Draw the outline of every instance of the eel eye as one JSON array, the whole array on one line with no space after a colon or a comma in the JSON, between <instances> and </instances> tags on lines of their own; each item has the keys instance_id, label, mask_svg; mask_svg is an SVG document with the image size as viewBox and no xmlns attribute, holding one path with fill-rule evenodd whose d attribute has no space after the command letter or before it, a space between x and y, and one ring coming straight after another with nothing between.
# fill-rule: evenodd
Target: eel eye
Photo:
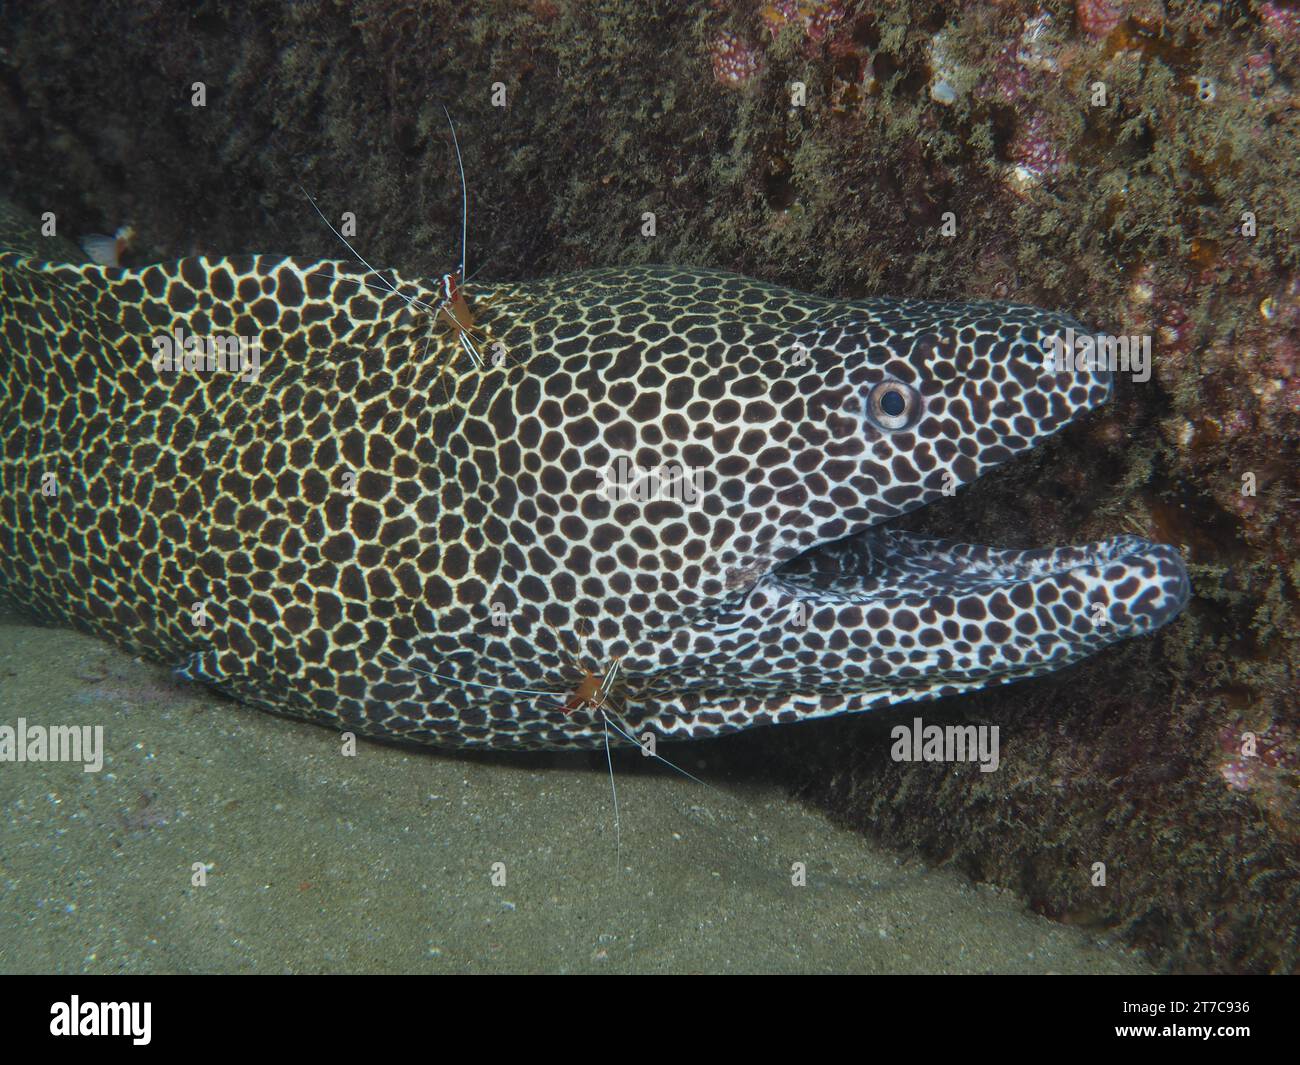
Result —
<instances>
[{"instance_id":1,"label":"eel eye","mask_svg":"<svg viewBox=\"0 0 1300 1065\"><path fill-rule=\"evenodd\" d=\"M886 380L874 386L868 396L868 412L871 420L881 428L890 431L902 429L914 423L920 408L920 398L914 389L896 380Z\"/></svg>"}]
</instances>

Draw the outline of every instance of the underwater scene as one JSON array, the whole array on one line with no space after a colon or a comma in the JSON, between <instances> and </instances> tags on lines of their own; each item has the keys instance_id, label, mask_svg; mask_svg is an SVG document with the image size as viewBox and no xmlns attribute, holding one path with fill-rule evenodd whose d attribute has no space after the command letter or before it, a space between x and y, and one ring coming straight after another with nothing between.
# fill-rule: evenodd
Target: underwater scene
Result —
<instances>
[{"instance_id":1,"label":"underwater scene","mask_svg":"<svg viewBox=\"0 0 1300 1065\"><path fill-rule=\"evenodd\" d=\"M5 0L0 18L0 972L11 974L1285 974L1300 970L1300 564L1295 553L1300 496L1300 6L1288 0L351 0Z\"/></svg>"}]
</instances>

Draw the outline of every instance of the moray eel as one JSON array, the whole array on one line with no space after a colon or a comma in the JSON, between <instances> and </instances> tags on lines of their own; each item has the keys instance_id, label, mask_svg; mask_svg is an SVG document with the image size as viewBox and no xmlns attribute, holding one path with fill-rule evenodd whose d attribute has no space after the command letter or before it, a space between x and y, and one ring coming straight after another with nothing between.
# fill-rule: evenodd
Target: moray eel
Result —
<instances>
[{"instance_id":1,"label":"moray eel","mask_svg":"<svg viewBox=\"0 0 1300 1065\"><path fill-rule=\"evenodd\" d=\"M1109 373L1046 368L1042 344L1078 322L1028 305L824 299L722 272L672 267L607 269L529 283L476 286L472 296L484 365L471 360L439 307L437 284L339 262L273 257L194 258L132 270L93 265L7 206L0 214L0 589L40 618L92 632L251 704L375 737L438 745L525 748L597 747L607 735L601 701L570 696L616 661L619 680L600 690L629 733L681 740L961 693L1050 672L1176 617L1190 594L1185 566L1175 549L1127 536L1081 546L1021 551L948 543L902 531L889 523L1027 450L1109 398ZM258 375L158 363L160 345L216 335L241 337L261 351Z\"/></svg>"}]
</instances>

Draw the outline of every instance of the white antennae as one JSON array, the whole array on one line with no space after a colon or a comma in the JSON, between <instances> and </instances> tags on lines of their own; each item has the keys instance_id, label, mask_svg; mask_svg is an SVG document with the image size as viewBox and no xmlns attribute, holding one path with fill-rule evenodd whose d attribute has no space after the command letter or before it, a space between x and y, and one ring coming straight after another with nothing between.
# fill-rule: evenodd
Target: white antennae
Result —
<instances>
[{"instance_id":1,"label":"white antennae","mask_svg":"<svg viewBox=\"0 0 1300 1065\"><path fill-rule=\"evenodd\" d=\"M373 274L393 293L404 299L394 286L386 279L358 253L342 234L337 230L303 186L299 185L300 190L309 201L318 214L334 234L354 256L360 262ZM412 302L408 298L407 303Z\"/></svg>"},{"instance_id":2,"label":"white antennae","mask_svg":"<svg viewBox=\"0 0 1300 1065\"><path fill-rule=\"evenodd\" d=\"M462 187L462 247L459 279L463 283L466 277L467 235L467 219L468 207L467 190L462 159L454 126L448 108L443 105L453 140Z\"/></svg>"},{"instance_id":3,"label":"white antennae","mask_svg":"<svg viewBox=\"0 0 1300 1065\"><path fill-rule=\"evenodd\" d=\"M608 692L615 681L620 670L621 664L621 659L615 659L610 666L600 684L601 691Z\"/></svg>"},{"instance_id":4,"label":"white antennae","mask_svg":"<svg viewBox=\"0 0 1300 1065\"><path fill-rule=\"evenodd\" d=\"M604 743L613 800L614 818L616 833L616 867L621 868L621 828L618 802L609 741L609 729L608 718L602 713L604 721Z\"/></svg>"},{"instance_id":5,"label":"white antennae","mask_svg":"<svg viewBox=\"0 0 1300 1065\"><path fill-rule=\"evenodd\" d=\"M388 652L384 652L380 657L388 659L399 668L407 669L418 674L435 678L450 683L492 691L514 694L539 696L554 699L556 694L552 692L523 689L515 689L501 686L489 685L443 675L405 663Z\"/></svg>"},{"instance_id":6,"label":"white antennae","mask_svg":"<svg viewBox=\"0 0 1300 1065\"><path fill-rule=\"evenodd\" d=\"M383 279L387 288L383 289L362 279L344 276L336 272L331 272L327 275L331 280L344 284L352 284L383 295L385 291L390 292L396 291ZM406 297L397 292L400 298L406 300L408 304L413 304L434 315L445 306L445 302L436 308L414 296Z\"/></svg>"},{"instance_id":7,"label":"white antennae","mask_svg":"<svg viewBox=\"0 0 1300 1065\"><path fill-rule=\"evenodd\" d=\"M656 752L648 752L654 758L662 762L682 775L695 782L714 791L718 789L671 762ZM606 723L636 747L646 750L645 746L632 735L620 727L618 723L610 720L602 706L600 712ZM621 721L625 720L621 714L614 715Z\"/></svg>"},{"instance_id":8,"label":"white antennae","mask_svg":"<svg viewBox=\"0 0 1300 1065\"><path fill-rule=\"evenodd\" d=\"M415 305L432 314L436 314L449 305L445 299L436 309L414 296L405 296L365 259L359 253L330 221L307 190L300 183L299 188L334 235L384 286L388 291L402 299L408 306ZM374 290L374 286L356 279L340 277L336 273L332 275L336 281L351 283Z\"/></svg>"}]
</instances>

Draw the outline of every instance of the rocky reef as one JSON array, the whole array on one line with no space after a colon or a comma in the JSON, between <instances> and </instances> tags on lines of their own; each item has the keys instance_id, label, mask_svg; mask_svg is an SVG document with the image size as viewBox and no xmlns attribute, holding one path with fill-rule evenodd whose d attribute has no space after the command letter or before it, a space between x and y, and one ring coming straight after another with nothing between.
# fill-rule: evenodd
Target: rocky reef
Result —
<instances>
[{"instance_id":1,"label":"rocky reef","mask_svg":"<svg viewBox=\"0 0 1300 1065\"><path fill-rule=\"evenodd\" d=\"M1108 410L916 520L931 532L1017 546L1087 540L1127 531L1183 546L1192 567L1195 601L1178 624L1058 675L956 700L720 741L717 758L759 762L848 823L906 850L1022 893L1042 914L1111 932L1173 970L1293 971L1300 967L1300 708L1296 699L1300 402L1300 8L1283 0L1186 3L1157 0L882 2L875 0L596 0L200 2L34 0L5 10L9 33L0 48L0 132L6 193L79 233L136 230L127 262L205 252L339 253L299 186L332 210L357 212L357 241L370 261L435 274L459 258L460 191L441 107L455 114L471 186L470 268L490 277L527 277L594 265L657 261L708 264L826 294L1008 299L1065 309L1101 332L1153 338L1151 379L1123 379ZM1002 727L1002 768L891 762L888 729L919 714L929 722L989 722Z\"/></svg>"}]
</instances>

